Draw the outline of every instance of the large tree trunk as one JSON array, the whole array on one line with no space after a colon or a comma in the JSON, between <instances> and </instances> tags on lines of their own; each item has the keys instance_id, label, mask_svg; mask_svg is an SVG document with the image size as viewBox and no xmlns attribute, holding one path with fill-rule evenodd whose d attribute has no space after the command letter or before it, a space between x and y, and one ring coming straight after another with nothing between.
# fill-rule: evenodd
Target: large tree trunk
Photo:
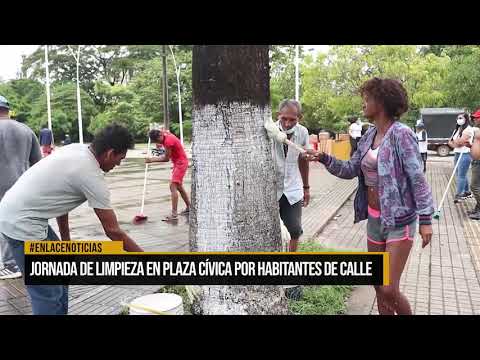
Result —
<instances>
[{"instance_id":1,"label":"large tree trunk","mask_svg":"<svg viewBox=\"0 0 480 360\"><path fill-rule=\"evenodd\" d=\"M281 234L275 188L276 181L270 143L263 126L265 119L271 117L269 86L269 67L268 46L194 46L193 53L193 149L192 210L190 220L190 245L192 251L238 251L247 252L260 251L281 252ZM286 300L282 288L278 286L201 286L200 296L194 307L201 314L283 314L287 313Z\"/></svg>"}]
</instances>

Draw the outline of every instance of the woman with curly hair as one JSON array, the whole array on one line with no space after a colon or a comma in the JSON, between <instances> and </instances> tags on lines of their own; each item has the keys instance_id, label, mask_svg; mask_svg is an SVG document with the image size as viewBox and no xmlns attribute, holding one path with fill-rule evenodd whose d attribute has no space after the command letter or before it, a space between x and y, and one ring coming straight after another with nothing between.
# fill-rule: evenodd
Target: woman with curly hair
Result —
<instances>
[{"instance_id":1,"label":"woman with curly hair","mask_svg":"<svg viewBox=\"0 0 480 360\"><path fill-rule=\"evenodd\" d=\"M408 110L408 95L401 82L391 79L374 78L362 84L360 91L363 101L364 116L375 125L360 139L356 152L349 161L340 161L325 153L309 151L311 160L317 160L324 164L331 174L344 179L359 178L359 184L354 203L355 223L367 219L367 236L368 252L388 252L390 259L390 284L386 286L375 286L379 313L384 315L403 314L413 314L407 298L400 291L400 279L410 252L415 235L417 219L419 220L419 232L422 238L422 248L430 243L432 235L431 217L434 211L432 194L423 172L422 160L415 134L409 127L399 122L399 118Z\"/></svg>"}]
</instances>

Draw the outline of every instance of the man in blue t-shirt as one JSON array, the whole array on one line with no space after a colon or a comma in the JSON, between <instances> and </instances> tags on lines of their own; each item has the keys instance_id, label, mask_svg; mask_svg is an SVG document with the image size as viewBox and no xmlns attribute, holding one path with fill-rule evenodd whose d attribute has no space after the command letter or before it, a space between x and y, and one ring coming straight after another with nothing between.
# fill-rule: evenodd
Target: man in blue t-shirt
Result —
<instances>
[{"instance_id":1,"label":"man in blue t-shirt","mask_svg":"<svg viewBox=\"0 0 480 360\"><path fill-rule=\"evenodd\" d=\"M47 125L43 125L41 130L39 134L39 141L41 148L43 157L50 155L53 149L53 137L52 130L48 129Z\"/></svg>"}]
</instances>

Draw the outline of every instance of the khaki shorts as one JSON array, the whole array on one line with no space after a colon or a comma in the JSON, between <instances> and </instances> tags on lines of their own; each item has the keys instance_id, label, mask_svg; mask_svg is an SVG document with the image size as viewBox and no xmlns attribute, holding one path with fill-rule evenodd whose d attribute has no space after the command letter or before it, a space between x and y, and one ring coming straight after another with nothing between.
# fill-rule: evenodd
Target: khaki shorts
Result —
<instances>
[{"instance_id":1,"label":"khaki shorts","mask_svg":"<svg viewBox=\"0 0 480 360\"><path fill-rule=\"evenodd\" d=\"M416 227L416 220L413 220L411 223L399 228L385 228L381 223L380 215L379 211L374 210L369 208L368 216L367 229L367 237L368 241L375 244L382 245L400 241L413 241L415 237Z\"/></svg>"}]
</instances>

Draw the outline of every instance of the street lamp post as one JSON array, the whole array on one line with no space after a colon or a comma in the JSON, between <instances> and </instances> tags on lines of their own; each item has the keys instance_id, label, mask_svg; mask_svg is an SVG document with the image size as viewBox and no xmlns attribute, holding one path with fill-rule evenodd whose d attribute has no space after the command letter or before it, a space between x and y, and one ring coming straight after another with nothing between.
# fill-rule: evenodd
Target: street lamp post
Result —
<instances>
[{"instance_id":1,"label":"street lamp post","mask_svg":"<svg viewBox=\"0 0 480 360\"><path fill-rule=\"evenodd\" d=\"M48 49L48 45L45 45L45 60L46 80L46 86L47 106L47 111L48 127L49 129L52 133L52 146L54 142L53 137L52 123L51 114L51 110L50 89L50 83L49 70Z\"/></svg>"},{"instance_id":2,"label":"street lamp post","mask_svg":"<svg viewBox=\"0 0 480 360\"><path fill-rule=\"evenodd\" d=\"M176 75L177 80L178 102L179 121L180 133L180 139L182 146L184 142L183 139L183 117L182 112L181 95L180 74L180 69L186 67L186 64L182 64L177 67L177 65L175 57L171 45L169 45L169 48L173 58Z\"/></svg>"},{"instance_id":3,"label":"street lamp post","mask_svg":"<svg viewBox=\"0 0 480 360\"><path fill-rule=\"evenodd\" d=\"M295 97L296 101L299 101L299 45L296 45L295 48Z\"/></svg>"},{"instance_id":4,"label":"street lamp post","mask_svg":"<svg viewBox=\"0 0 480 360\"><path fill-rule=\"evenodd\" d=\"M83 124L82 120L81 101L80 95L79 74L79 70L80 50L80 45L78 45L77 54L76 56L72 49L68 46L72 53L72 54L76 61L76 65L77 87L77 110L78 115L79 137L79 141L82 145L83 143Z\"/></svg>"},{"instance_id":5,"label":"street lamp post","mask_svg":"<svg viewBox=\"0 0 480 360\"><path fill-rule=\"evenodd\" d=\"M295 97L296 101L299 101L300 83L299 64L300 66L299 51L299 45L296 45L295 48ZM315 51L314 47L307 50L311 53Z\"/></svg>"},{"instance_id":6,"label":"street lamp post","mask_svg":"<svg viewBox=\"0 0 480 360\"><path fill-rule=\"evenodd\" d=\"M168 131L170 127L169 114L168 93L168 81L167 72L166 59L167 53L166 55L165 45L162 45L162 68L163 78L162 76L163 82L163 92L164 114L164 128Z\"/></svg>"}]
</instances>

